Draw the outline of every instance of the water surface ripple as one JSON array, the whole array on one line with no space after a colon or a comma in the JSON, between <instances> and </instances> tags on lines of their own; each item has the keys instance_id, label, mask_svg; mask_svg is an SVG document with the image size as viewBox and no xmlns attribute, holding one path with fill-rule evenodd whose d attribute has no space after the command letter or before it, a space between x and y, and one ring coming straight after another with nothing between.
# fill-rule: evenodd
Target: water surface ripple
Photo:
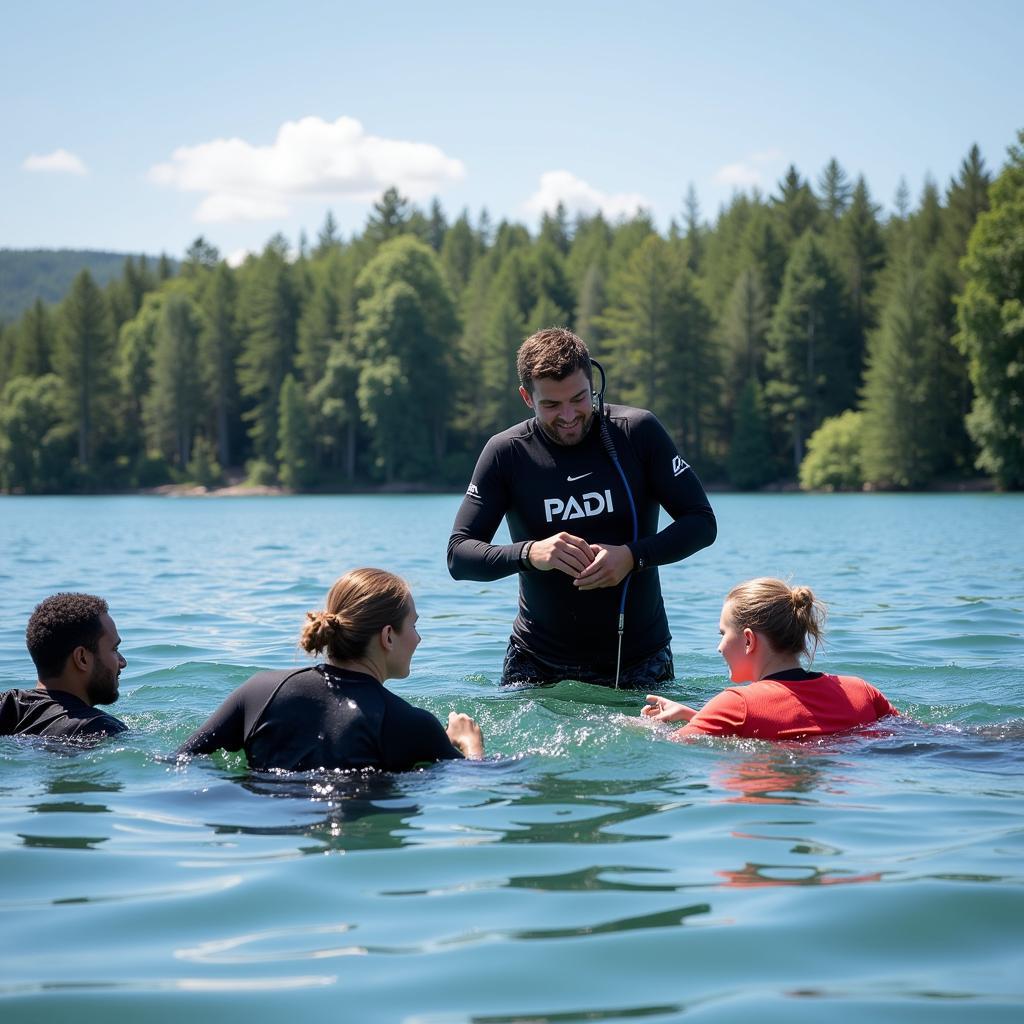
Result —
<instances>
[{"instance_id":1,"label":"water surface ripple","mask_svg":"<svg viewBox=\"0 0 1024 1024\"><path fill-rule=\"evenodd\" d=\"M282 1017L419 1024L628 1021L1019 1021L1024 1001L1024 858L1024 499L1016 495L882 496L718 496L720 539L713 548L662 572L679 678L666 692L699 704L726 682L716 649L720 597L739 579L767 573L809 583L831 604L826 664L870 677L906 714L902 721L808 745L704 740L681 746L637 719L640 698L568 683L542 691L500 692L495 685L515 603L515 581L455 584L444 569L444 547L458 497L319 497L212 500L113 498L0 498L0 687L33 684L22 631L33 604L56 589L89 589L108 597L129 661L116 711L133 731L93 750L0 738L0 1016L5 1021L271 1021ZM254 669L303 664L295 642L304 611L318 606L336 574L359 563L394 568L413 584L424 639L410 678L390 685L442 718L454 708L477 716L487 734L487 762L448 764L403 776L250 774L237 754L176 765L163 757Z\"/></svg>"}]
</instances>

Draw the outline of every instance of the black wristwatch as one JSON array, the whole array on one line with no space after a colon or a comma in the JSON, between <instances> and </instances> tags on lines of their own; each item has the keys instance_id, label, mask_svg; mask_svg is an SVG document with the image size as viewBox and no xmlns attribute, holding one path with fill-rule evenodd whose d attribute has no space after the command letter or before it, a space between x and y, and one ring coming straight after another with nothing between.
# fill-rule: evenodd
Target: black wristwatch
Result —
<instances>
[{"instance_id":1,"label":"black wristwatch","mask_svg":"<svg viewBox=\"0 0 1024 1024\"><path fill-rule=\"evenodd\" d=\"M535 541L529 540L524 545L520 552L519 561L521 568L531 568L531 565L529 561L529 554Z\"/></svg>"}]
</instances>

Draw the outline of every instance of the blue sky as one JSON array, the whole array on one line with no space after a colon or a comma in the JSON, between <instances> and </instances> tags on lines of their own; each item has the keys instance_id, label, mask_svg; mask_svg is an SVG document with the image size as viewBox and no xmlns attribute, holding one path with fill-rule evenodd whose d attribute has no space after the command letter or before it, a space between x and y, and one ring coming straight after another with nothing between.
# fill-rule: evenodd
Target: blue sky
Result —
<instances>
[{"instance_id":1,"label":"blue sky","mask_svg":"<svg viewBox=\"0 0 1024 1024\"><path fill-rule=\"evenodd\" d=\"M6 9L0 70L0 247L74 247L179 254L201 233L227 256L260 247L278 230L294 241L303 227L312 239L331 208L346 235L361 229L374 196L393 183L425 206L435 194L452 218L464 208L535 225L541 211L561 199L572 209L603 209L611 218L643 204L665 228L692 182L708 220L737 188L772 192L790 162L813 181L833 155L853 177L863 173L876 200L888 209L902 176L916 197L928 174L944 186L974 142L996 171L1024 123L1024 6L1019 0L845 2L545 2L239 3L39 2Z\"/></svg>"}]
</instances>

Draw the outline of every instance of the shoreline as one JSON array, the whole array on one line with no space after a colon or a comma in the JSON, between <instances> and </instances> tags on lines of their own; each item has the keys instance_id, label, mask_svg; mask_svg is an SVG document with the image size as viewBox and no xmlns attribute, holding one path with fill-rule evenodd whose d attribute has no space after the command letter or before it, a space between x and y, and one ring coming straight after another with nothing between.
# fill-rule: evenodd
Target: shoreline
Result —
<instances>
[{"instance_id":1,"label":"shoreline","mask_svg":"<svg viewBox=\"0 0 1024 1024\"><path fill-rule=\"evenodd\" d=\"M210 488L202 485L185 483L170 483L148 488L102 491L72 491L49 494L29 494L0 491L0 497L82 497L147 496L171 498L217 498L370 495L427 495L434 494L457 495L464 493L462 487L407 483L355 485L351 487L315 489L297 491L278 485L251 485L239 482ZM869 488L860 491L818 490L803 491L796 482L786 481L747 491L738 490L723 483L705 483L707 494L784 495L859 494L874 495L1014 493L1000 491L989 478L937 481L928 487L909 490Z\"/></svg>"}]
</instances>

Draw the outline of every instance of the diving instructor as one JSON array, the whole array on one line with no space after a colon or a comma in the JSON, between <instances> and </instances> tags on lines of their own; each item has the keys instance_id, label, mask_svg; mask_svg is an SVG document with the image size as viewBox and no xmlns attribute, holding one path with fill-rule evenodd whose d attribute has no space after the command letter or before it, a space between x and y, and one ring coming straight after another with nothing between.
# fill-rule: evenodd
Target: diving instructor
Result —
<instances>
[{"instance_id":1,"label":"diving instructor","mask_svg":"<svg viewBox=\"0 0 1024 1024\"><path fill-rule=\"evenodd\" d=\"M448 568L455 579L490 581L519 573L519 606L503 665L501 685L546 685L568 678L610 687L616 683L620 602L624 580L628 585L618 686L644 689L674 677L670 637L657 566L676 562L713 543L718 527L700 480L682 457L658 419L647 410L616 405L605 407L606 430L622 470L621 476L604 443L593 390L591 358L584 342L568 329L552 326L525 339L516 356L521 396L535 416L490 438L481 453L448 542ZM491 542L503 517L507 519L512 544L496 545ZM658 533L659 510L663 507L673 521ZM637 540L634 531L631 500L636 510Z\"/></svg>"}]
</instances>

